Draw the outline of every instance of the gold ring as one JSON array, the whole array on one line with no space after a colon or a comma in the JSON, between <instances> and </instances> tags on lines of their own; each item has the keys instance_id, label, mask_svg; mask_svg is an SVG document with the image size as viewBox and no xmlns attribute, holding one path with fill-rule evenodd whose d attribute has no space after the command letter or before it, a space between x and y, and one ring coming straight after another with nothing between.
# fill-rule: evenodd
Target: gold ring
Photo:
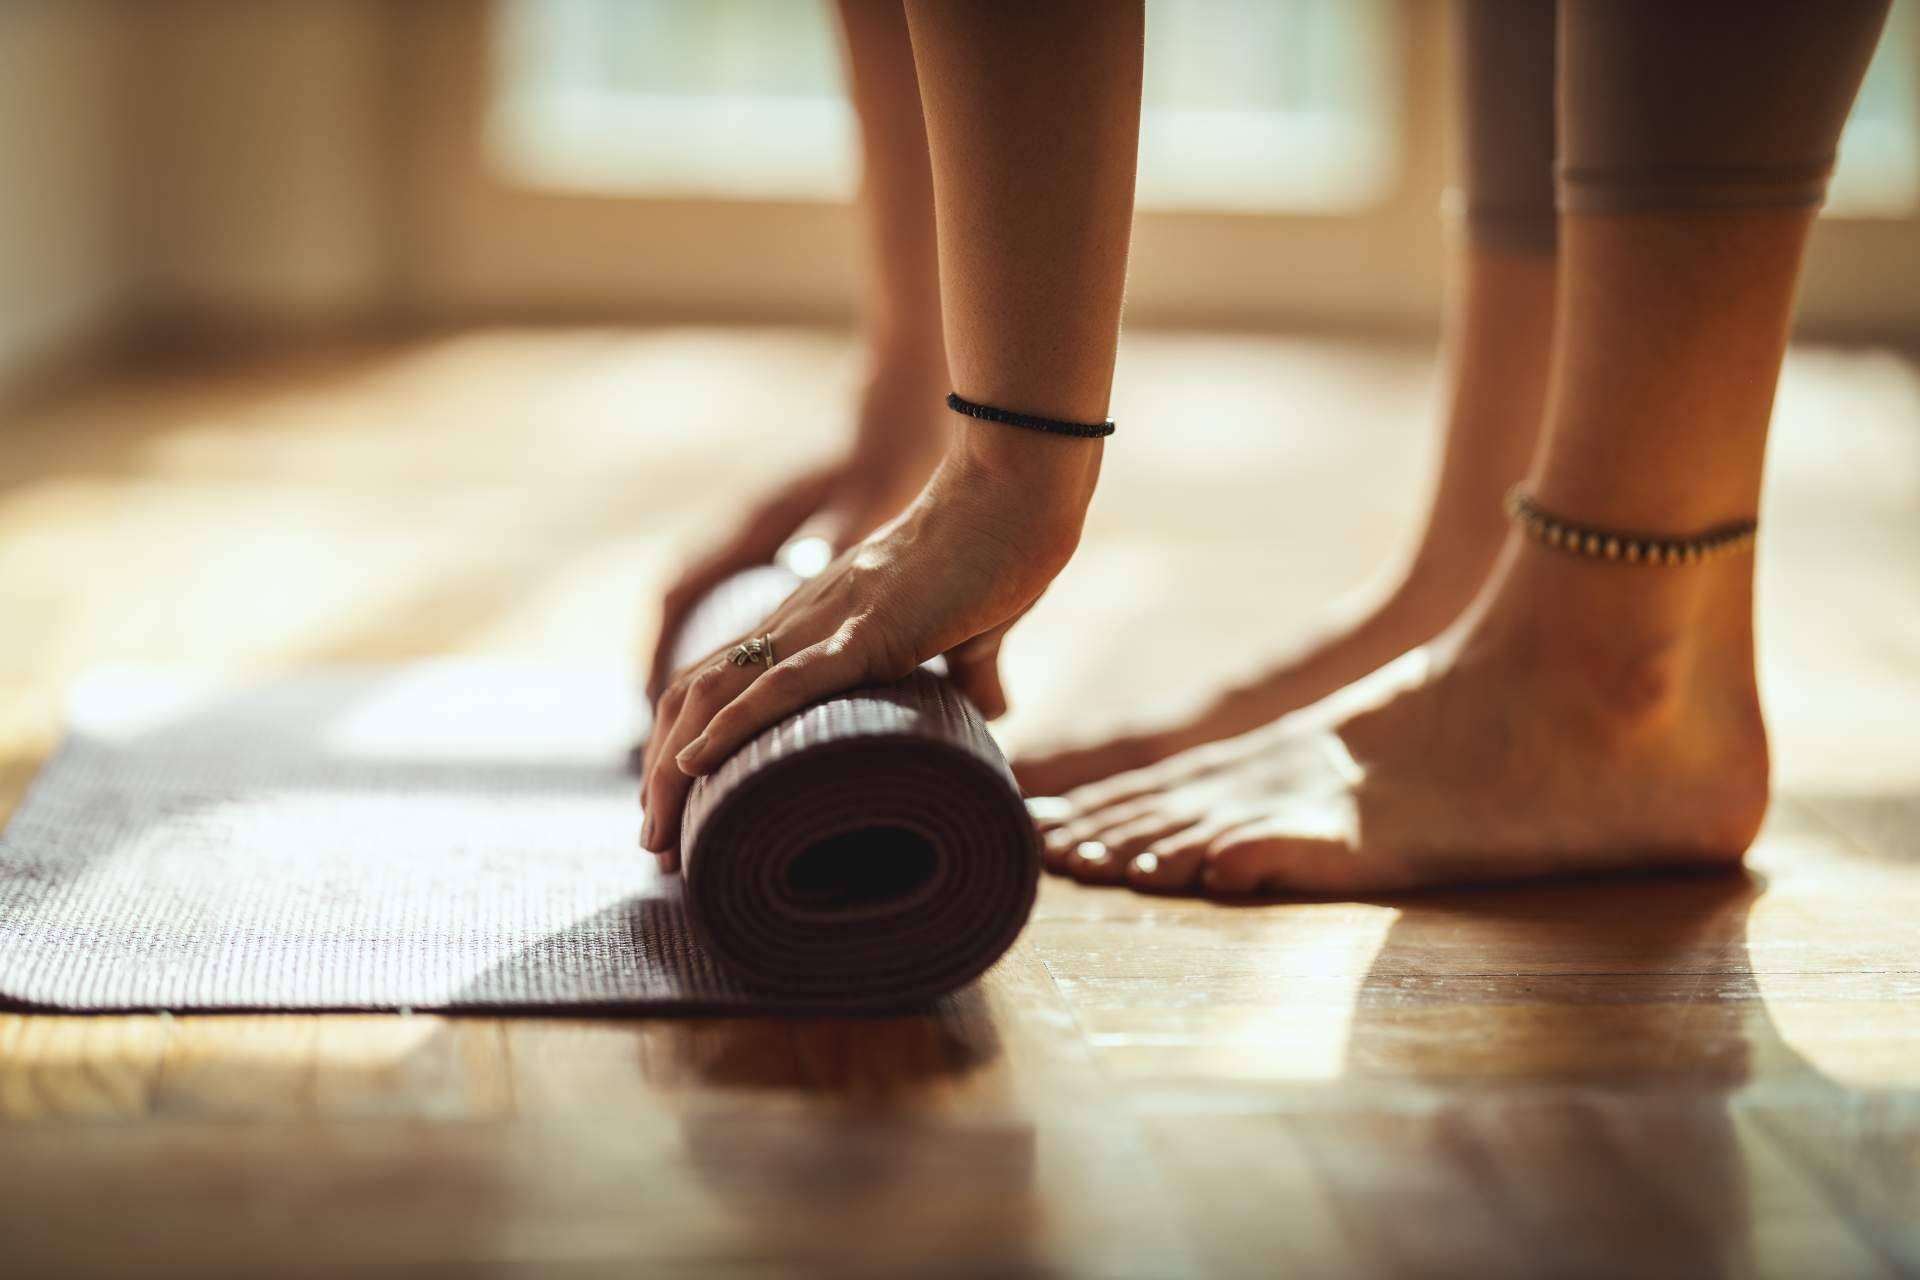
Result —
<instances>
[{"instance_id":1,"label":"gold ring","mask_svg":"<svg viewBox=\"0 0 1920 1280\"><path fill-rule=\"evenodd\" d=\"M733 666L742 667L757 664L770 668L775 662L773 642L770 635L764 635L760 637L749 639L736 646L730 653L729 658Z\"/></svg>"}]
</instances>

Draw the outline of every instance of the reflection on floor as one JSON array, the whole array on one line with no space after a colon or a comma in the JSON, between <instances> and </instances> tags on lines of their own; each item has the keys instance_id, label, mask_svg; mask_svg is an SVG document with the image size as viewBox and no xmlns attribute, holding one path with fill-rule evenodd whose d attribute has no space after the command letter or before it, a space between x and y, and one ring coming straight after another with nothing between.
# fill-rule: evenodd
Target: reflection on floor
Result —
<instances>
[{"instance_id":1,"label":"reflection on floor","mask_svg":"<svg viewBox=\"0 0 1920 1280\"><path fill-rule=\"evenodd\" d=\"M1897 1274L1920 1262L1920 612L1920 372L1886 354L1800 352L1781 394L1761 565L1765 683L1783 792L1748 876L1652 879L1233 909L1047 885L1033 928L985 984L925 1016L872 1021L0 1016L0 1237L24 1270L170 1262L182 1275L355 1264L563 1274L893 1273L929 1255L957 1274ZM0 810L11 806L52 743L63 685L102 661L179 661L249 671L460 652L599 661L633 654L674 551L748 489L833 440L857 370L851 346L834 334L666 329L642 332L489 333L220 369L126 374L0 426ZM1126 418L1080 558L1010 644L1011 738L1178 696L1375 572L1407 535L1428 457L1429 360L1419 349L1260 338L1134 336L1122 366Z\"/></svg>"}]
</instances>

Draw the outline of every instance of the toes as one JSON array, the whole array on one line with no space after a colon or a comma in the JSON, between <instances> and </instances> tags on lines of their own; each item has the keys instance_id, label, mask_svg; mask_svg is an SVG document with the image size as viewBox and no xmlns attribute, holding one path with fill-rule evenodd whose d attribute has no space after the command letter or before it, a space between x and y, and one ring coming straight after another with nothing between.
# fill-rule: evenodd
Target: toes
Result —
<instances>
[{"instance_id":1,"label":"toes","mask_svg":"<svg viewBox=\"0 0 1920 1280\"><path fill-rule=\"evenodd\" d=\"M1261 891L1265 885L1267 875L1278 858L1266 847L1268 842L1243 842L1223 841L1208 850L1202 860L1199 875L1199 888L1210 894L1220 896L1245 896Z\"/></svg>"},{"instance_id":2,"label":"toes","mask_svg":"<svg viewBox=\"0 0 1920 1280\"><path fill-rule=\"evenodd\" d=\"M1215 746L1192 750L1179 757L1070 790L1064 795L1037 795L1028 800L1029 811L1049 846L1048 869L1059 871L1065 866L1064 860L1081 841L1106 837L1100 833L1140 816L1172 795L1209 776L1217 766Z\"/></svg>"},{"instance_id":3,"label":"toes","mask_svg":"<svg viewBox=\"0 0 1920 1280\"><path fill-rule=\"evenodd\" d=\"M1193 825L1175 834L1151 842L1128 860L1125 873L1127 884L1145 892L1176 893L1192 890L1196 887L1208 850L1222 828L1218 821Z\"/></svg>"},{"instance_id":4,"label":"toes","mask_svg":"<svg viewBox=\"0 0 1920 1280\"><path fill-rule=\"evenodd\" d=\"M1072 818L1076 811L1072 805L1065 797L1057 795L1029 795L1025 802L1030 817L1040 832L1044 835Z\"/></svg>"},{"instance_id":5,"label":"toes","mask_svg":"<svg viewBox=\"0 0 1920 1280\"><path fill-rule=\"evenodd\" d=\"M1104 843L1097 840L1088 840L1080 843L1065 861L1065 869L1073 878L1083 884L1102 885L1119 883L1124 873L1125 863L1113 855Z\"/></svg>"},{"instance_id":6,"label":"toes","mask_svg":"<svg viewBox=\"0 0 1920 1280\"><path fill-rule=\"evenodd\" d=\"M1027 798L1026 805L1028 812L1041 839L1043 863L1049 870L1057 870L1053 849L1055 833L1059 831L1077 815L1070 802L1060 796L1036 796Z\"/></svg>"},{"instance_id":7,"label":"toes","mask_svg":"<svg viewBox=\"0 0 1920 1280\"><path fill-rule=\"evenodd\" d=\"M1380 839L1371 822L1363 841L1358 800L1347 772L1334 768L1320 739L1279 738L1271 733L1196 749L1170 761L1078 789L1066 796L1035 799L1031 811L1043 830L1046 868L1086 884L1123 884L1149 893L1204 892L1225 897L1277 892L1334 893L1411 887L1419 882L1399 843Z\"/></svg>"},{"instance_id":8,"label":"toes","mask_svg":"<svg viewBox=\"0 0 1920 1280\"><path fill-rule=\"evenodd\" d=\"M1150 849L1137 854L1127 863L1126 880L1130 887L1143 892L1158 893L1177 893L1186 891L1192 886L1203 859L1203 849L1187 848L1176 852L1160 852Z\"/></svg>"},{"instance_id":9,"label":"toes","mask_svg":"<svg viewBox=\"0 0 1920 1280\"><path fill-rule=\"evenodd\" d=\"M1043 864L1051 871L1071 873L1075 855L1081 844L1097 840L1105 841L1108 833L1123 824L1144 816L1150 812L1156 797L1147 797L1122 806L1077 815L1072 819L1051 829L1044 837Z\"/></svg>"},{"instance_id":10,"label":"toes","mask_svg":"<svg viewBox=\"0 0 1920 1280\"><path fill-rule=\"evenodd\" d=\"M1118 775L1103 781L1074 789L1064 797L1076 819L1084 819L1141 799L1166 792L1171 779L1164 777L1156 769L1144 769Z\"/></svg>"},{"instance_id":11,"label":"toes","mask_svg":"<svg viewBox=\"0 0 1920 1280\"><path fill-rule=\"evenodd\" d=\"M1194 825L1200 815L1182 812L1161 810L1121 822L1097 833L1095 837L1104 844L1117 860L1126 864L1156 844L1176 836Z\"/></svg>"},{"instance_id":12,"label":"toes","mask_svg":"<svg viewBox=\"0 0 1920 1280\"><path fill-rule=\"evenodd\" d=\"M1057 826L1047 832L1043 838L1042 860L1044 869L1055 874L1068 874L1069 860L1075 855L1079 845L1092 835L1091 829L1082 834L1073 826Z\"/></svg>"},{"instance_id":13,"label":"toes","mask_svg":"<svg viewBox=\"0 0 1920 1280\"><path fill-rule=\"evenodd\" d=\"M1054 874L1067 874L1069 862L1082 842L1090 838L1093 833L1090 828L1083 831L1073 824L1053 827L1042 836L1042 864L1044 869Z\"/></svg>"},{"instance_id":14,"label":"toes","mask_svg":"<svg viewBox=\"0 0 1920 1280\"><path fill-rule=\"evenodd\" d=\"M1343 840L1293 833L1277 833L1272 823L1260 823L1228 830L1209 845L1200 874L1200 886L1211 895L1234 896L1267 893L1316 893L1343 892L1364 882L1368 887L1393 888L1382 868L1372 867L1361 877L1364 864L1359 851Z\"/></svg>"}]
</instances>

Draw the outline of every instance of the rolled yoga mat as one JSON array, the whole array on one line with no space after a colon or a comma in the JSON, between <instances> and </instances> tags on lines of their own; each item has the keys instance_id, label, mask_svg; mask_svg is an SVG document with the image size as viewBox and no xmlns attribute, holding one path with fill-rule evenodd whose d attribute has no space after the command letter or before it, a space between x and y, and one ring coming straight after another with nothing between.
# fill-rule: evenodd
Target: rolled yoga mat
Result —
<instances>
[{"instance_id":1,"label":"rolled yoga mat","mask_svg":"<svg viewBox=\"0 0 1920 1280\"><path fill-rule=\"evenodd\" d=\"M1010 946L1032 910L1040 870L1039 840L1013 777L976 708L943 677L936 662L895 683L858 689L818 702L762 732L691 789L680 844L689 919L706 952L744 983L797 1003L859 1006L909 1003L952 991L981 974ZM692 662L754 630L801 580L786 568L770 565L729 579L693 611L676 646L676 666Z\"/></svg>"}]
</instances>

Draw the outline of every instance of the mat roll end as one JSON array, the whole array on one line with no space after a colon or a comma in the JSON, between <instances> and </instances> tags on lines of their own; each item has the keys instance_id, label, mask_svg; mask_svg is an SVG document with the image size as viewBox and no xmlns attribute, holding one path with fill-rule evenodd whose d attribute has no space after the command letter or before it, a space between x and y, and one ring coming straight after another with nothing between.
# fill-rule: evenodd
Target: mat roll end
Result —
<instances>
[{"instance_id":1,"label":"mat roll end","mask_svg":"<svg viewBox=\"0 0 1920 1280\"><path fill-rule=\"evenodd\" d=\"M795 1005L855 1009L894 1007L924 1002L973 981L1007 950L1028 918L1038 891L1039 839L1010 771L976 708L943 677L923 668L906 679L821 700L764 731L691 789L681 845L689 916L705 950L739 979ZM796 582L791 575L763 568L724 585L688 627L688 648L702 652L752 628Z\"/></svg>"}]
</instances>

